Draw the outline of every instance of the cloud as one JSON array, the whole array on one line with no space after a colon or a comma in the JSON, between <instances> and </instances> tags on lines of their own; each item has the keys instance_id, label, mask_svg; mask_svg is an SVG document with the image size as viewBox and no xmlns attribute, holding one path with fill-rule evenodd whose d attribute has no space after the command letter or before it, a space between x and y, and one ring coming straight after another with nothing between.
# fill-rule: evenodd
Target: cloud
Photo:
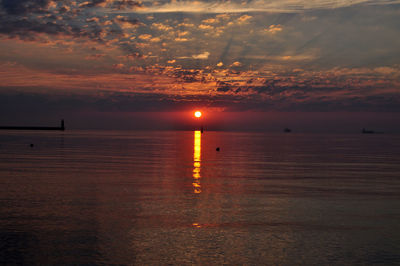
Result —
<instances>
[{"instance_id":1,"label":"cloud","mask_svg":"<svg viewBox=\"0 0 400 266\"><path fill-rule=\"evenodd\" d=\"M208 58L210 54L210 53L206 51L206 52L200 54L194 55L192 55L192 58L197 59L203 60L208 59Z\"/></svg>"},{"instance_id":2,"label":"cloud","mask_svg":"<svg viewBox=\"0 0 400 266\"><path fill-rule=\"evenodd\" d=\"M214 24L219 22L219 20L214 18L210 18L202 20L202 23L209 24Z\"/></svg>"},{"instance_id":3,"label":"cloud","mask_svg":"<svg viewBox=\"0 0 400 266\"><path fill-rule=\"evenodd\" d=\"M159 37L154 37L150 39L150 42L155 43L157 43L161 41L161 38Z\"/></svg>"},{"instance_id":4,"label":"cloud","mask_svg":"<svg viewBox=\"0 0 400 266\"><path fill-rule=\"evenodd\" d=\"M88 18L87 17L86 22L90 22L88 23L93 22L99 23L100 19L96 17L91 17L93 18Z\"/></svg>"},{"instance_id":5,"label":"cloud","mask_svg":"<svg viewBox=\"0 0 400 266\"><path fill-rule=\"evenodd\" d=\"M265 29L263 30L266 32L272 34L277 34L275 33L279 32L283 30L283 27L280 25L271 25Z\"/></svg>"},{"instance_id":6,"label":"cloud","mask_svg":"<svg viewBox=\"0 0 400 266\"><path fill-rule=\"evenodd\" d=\"M399 76L400 78L400 69L392 67L386 67L382 66L384 67L378 67L374 69L374 72L385 75L392 75Z\"/></svg>"},{"instance_id":7,"label":"cloud","mask_svg":"<svg viewBox=\"0 0 400 266\"><path fill-rule=\"evenodd\" d=\"M202 99L217 107L274 110L311 110L316 111L345 110L351 111L358 110L378 110L393 111L400 110L400 98L398 92L400 85L398 81L399 67L391 67L343 69L334 68L328 71L308 71L298 70L291 72L284 70L271 73L254 71L233 72L226 69L217 69L210 71L203 69L184 69L180 67L154 65L145 69L130 67L129 62L114 64L111 73L99 75L67 74L59 74L32 70L12 62L0 65L0 91L4 92L7 86L13 91L39 91L39 88L51 88L52 94L58 91L65 91L72 92L76 91L98 93L101 89L102 93L125 93L132 96L145 92L148 97L175 99L177 104L184 104L187 99ZM176 62L174 58L167 63L173 64ZM141 98L143 105L148 101ZM136 110L148 110L140 107ZM112 108L118 108L116 103Z\"/></svg>"},{"instance_id":8,"label":"cloud","mask_svg":"<svg viewBox=\"0 0 400 266\"><path fill-rule=\"evenodd\" d=\"M179 27L192 28L196 26L192 23L188 23L184 22L177 25Z\"/></svg>"},{"instance_id":9,"label":"cloud","mask_svg":"<svg viewBox=\"0 0 400 266\"><path fill-rule=\"evenodd\" d=\"M240 16L237 20L239 24L243 24L248 22L252 17L253 16L245 15L247 14Z\"/></svg>"},{"instance_id":10,"label":"cloud","mask_svg":"<svg viewBox=\"0 0 400 266\"><path fill-rule=\"evenodd\" d=\"M115 64L112 66L116 69L122 69L126 66L124 64L120 63L116 64Z\"/></svg>"},{"instance_id":11,"label":"cloud","mask_svg":"<svg viewBox=\"0 0 400 266\"><path fill-rule=\"evenodd\" d=\"M113 7L120 10L125 9L137 8L141 8L143 6L141 2L130 0L114 0L112 3L112 7Z\"/></svg>"},{"instance_id":12,"label":"cloud","mask_svg":"<svg viewBox=\"0 0 400 266\"><path fill-rule=\"evenodd\" d=\"M48 22L42 21L35 19L20 18L18 19L0 20L0 33L9 35L11 37L19 36L22 39L36 39L37 34L44 33L50 35L60 35L64 34L74 36L79 36L89 33L76 28L69 28L61 24L56 24L58 23L50 21Z\"/></svg>"},{"instance_id":13,"label":"cloud","mask_svg":"<svg viewBox=\"0 0 400 266\"><path fill-rule=\"evenodd\" d=\"M226 97L232 96L268 99L277 105L286 99L314 103L318 101L333 102L340 98L350 104L352 97L364 102L367 96L378 101L378 96L387 97L398 92L400 74L398 67L398 24L397 20L398 12L390 7L365 7L360 4L356 13L352 9L325 10L350 4L345 0L330 1L314 0L301 3L295 0L271 1L212 1L159 1L157 6L151 1L144 1L140 11L134 1L92 1L0 0L0 29L3 60L15 60L31 69L45 69L49 71L84 72L80 78L60 77L28 73L13 79L18 71L3 73L2 84L19 84L33 80L37 87L51 88L50 83L54 83L54 88L95 88L105 86L110 90L121 88L135 92L146 90L173 94L175 90L182 94L191 95L201 92L212 97L216 94ZM149 16L138 12L186 3L185 8L201 13L205 6L204 14L163 14L151 13L151 21L144 19ZM258 13L236 13L242 9L282 10L283 14ZM121 76L106 76L113 82L86 76L89 71L97 73L97 77L110 72ZM307 9L325 9L299 14L288 14ZM350 68L356 63L361 66L368 64L369 68ZM151 72L156 74L145 80L141 75L146 76ZM313 22L304 19L305 15L313 17ZM140 77L128 75L141 72ZM225 13L215 14L219 9ZM89 49L98 46L98 51ZM142 78L145 82L135 82ZM153 76L161 79L154 81ZM294 72L301 67L302 71Z\"/></svg>"},{"instance_id":14,"label":"cloud","mask_svg":"<svg viewBox=\"0 0 400 266\"><path fill-rule=\"evenodd\" d=\"M269 12L274 13L288 13L308 11L313 10L330 9L334 9L347 7L364 4L365 5L384 5L399 4L400 0L385 0L381 1L361 0L314 0L310 1L298 0L256 0L245 2L225 1L172 1L161 4L151 4L151 2L145 2L142 9L133 11L139 13L170 13L175 12L198 13L214 13L218 14L229 13Z\"/></svg>"},{"instance_id":15,"label":"cloud","mask_svg":"<svg viewBox=\"0 0 400 266\"><path fill-rule=\"evenodd\" d=\"M33 1L23 0L17 0L10 2L6 0L0 3L0 12L5 12L0 17L0 34L5 35L11 39L18 39L26 41L49 42L58 39L58 42L67 42L68 38L82 41L89 40L104 43L106 42L105 37L108 35L120 35L123 33L115 28L109 31L101 26L108 24L102 16L92 16L87 17L82 15L77 16L78 9L75 5L66 6L65 4L58 6L55 2L44 0ZM121 16L116 16L116 23L139 24L137 20L125 18ZM88 2L87 5L96 4L100 4L100 2ZM27 11L30 15L26 15Z\"/></svg>"},{"instance_id":16,"label":"cloud","mask_svg":"<svg viewBox=\"0 0 400 266\"><path fill-rule=\"evenodd\" d=\"M186 36L190 34L188 31L181 31L177 33L179 37L181 37Z\"/></svg>"},{"instance_id":17,"label":"cloud","mask_svg":"<svg viewBox=\"0 0 400 266\"><path fill-rule=\"evenodd\" d=\"M133 52L133 53L128 54L124 56L122 57L125 57L127 60L131 60L142 59L146 58L146 56L141 54L137 52Z\"/></svg>"},{"instance_id":18,"label":"cloud","mask_svg":"<svg viewBox=\"0 0 400 266\"><path fill-rule=\"evenodd\" d=\"M217 86L216 91L219 92L226 92L231 91L232 87L227 83L223 81L217 81Z\"/></svg>"},{"instance_id":19,"label":"cloud","mask_svg":"<svg viewBox=\"0 0 400 266\"><path fill-rule=\"evenodd\" d=\"M65 5L64 5L60 7L58 11L59 11L60 14L63 14L70 11L71 9L69 6Z\"/></svg>"},{"instance_id":20,"label":"cloud","mask_svg":"<svg viewBox=\"0 0 400 266\"><path fill-rule=\"evenodd\" d=\"M120 25L120 27L124 29L133 28L134 28L138 27L143 24L137 19L135 18L131 18L124 16L119 15L114 18L114 20L115 22Z\"/></svg>"},{"instance_id":21,"label":"cloud","mask_svg":"<svg viewBox=\"0 0 400 266\"><path fill-rule=\"evenodd\" d=\"M173 78L163 75L154 76L148 69L132 68L128 68L129 64L117 63L112 65L100 75L95 71L91 73L73 72L60 73L60 69L55 72L31 69L15 63L8 63L6 64L0 64L0 91L5 91L7 87L14 88L14 91L20 91L26 93L30 91L31 88L37 88L33 90L43 93L48 93L52 94L64 90L73 93L88 91L95 93L100 90L114 92L128 91L133 92L144 92L149 90L155 90L159 92L163 90L169 90L174 81ZM131 73L127 72L128 69L133 71L137 71L141 73ZM122 73L121 70L127 70Z\"/></svg>"},{"instance_id":22,"label":"cloud","mask_svg":"<svg viewBox=\"0 0 400 266\"><path fill-rule=\"evenodd\" d=\"M139 35L139 39L144 40L150 40L153 36L149 34L141 34L143 35Z\"/></svg>"},{"instance_id":23,"label":"cloud","mask_svg":"<svg viewBox=\"0 0 400 266\"><path fill-rule=\"evenodd\" d=\"M0 4L3 10L7 13L13 15L20 15L29 13L34 12L41 12L45 11L50 4L51 0L1 0Z\"/></svg>"},{"instance_id":24,"label":"cloud","mask_svg":"<svg viewBox=\"0 0 400 266\"><path fill-rule=\"evenodd\" d=\"M238 61L236 61L230 65L233 67L238 67L242 66L242 63Z\"/></svg>"},{"instance_id":25,"label":"cloud","mask_svg":"<svg viewBox=\"0 0 400 266\"><path fill-rule=\"evenodd\" d=\"M178 37L174 39L176 40L174 41L179 42L186 42L190 40L186 38L182 38Z\"/></svg>"},{"instance_id":26,"label":"cloud","mask_svg":"<svg viewBox=\"0 0 400 266\"><path fill-rule=\"evenodd\" d=\"M107 2L107 0L93 0L89 1L86 1L79 4L79 7L83 8L90 7L88 8L92 7L96 7L99 6L103 7L106 6Z\"/></svg>"},{"instance_id":27,"label":"cloud","mask_svg":"<svg viewBox=\"0 0 400 266\"><path fill-rule=\"evenodd\" d=\"M199 29L204 30L210 30L214 29L214 27L210 25L208 25L202 24L198 26Z\"/></svg>"},{"instance_id":28,"label":"cloud","mask_svg":"<svg viewBox=\"0 0 400 266\"><path fill-rule=\"evenodd\" d=\"M136 1L132 0L91 0L89 1L81 2L78 7L85 8L91 8L96 7L109 8L118 10L131 9L141 8L142 6L141 2Z\"/></svg>"},{"instance_id":29,"label":"cloud","mask_svg":"<svg viewBox=\"0 0 400 266\"><path fill-rule=\"evenodd\" d=\"M317 59L318 57L317 55L310 53L308 54L285 54L276 56L256 55L248 55L244 56L245 59L250 60L258 60L265 61L282 62L280 63L287 62L306 62L308 61Z\"/></svg>"},{"instance_id":30,"label":"cloud","mask_svg":"<svg viewBox=\"0 0 400 266\"><path fill-rule=\"evenodd\" d=\"M152 27L157 29L161 31L169 31L173 29L173 28L169 26L162 23L154 23L153 22Z\"/></svg>"}]
</instances>

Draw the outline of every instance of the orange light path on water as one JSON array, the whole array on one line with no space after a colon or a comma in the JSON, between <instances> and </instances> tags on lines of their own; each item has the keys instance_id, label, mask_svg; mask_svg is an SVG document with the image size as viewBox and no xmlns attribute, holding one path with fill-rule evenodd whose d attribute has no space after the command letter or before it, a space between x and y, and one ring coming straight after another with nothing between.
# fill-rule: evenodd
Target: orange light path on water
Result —
<instances>
[{"instance_id":1,"label":"orange light path on water","mask_svg":"<svg viewBox=\"0 0 400 266\"><path fill-rule=\"evenodd\" d=\"M194 193L199 194L197 193L201 193L201 189L200 180L201 176L200 172L201 162L201 131L194 131L194 149L193 162L194 160L193 167L194 165L193 172L193 181Z\"/></svg>"}]
</instances>

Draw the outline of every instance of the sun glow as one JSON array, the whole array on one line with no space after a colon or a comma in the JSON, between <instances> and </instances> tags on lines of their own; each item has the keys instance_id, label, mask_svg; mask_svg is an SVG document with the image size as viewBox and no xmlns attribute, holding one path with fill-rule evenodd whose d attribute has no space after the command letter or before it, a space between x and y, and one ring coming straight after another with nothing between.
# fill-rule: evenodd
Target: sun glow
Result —
<instances>
[{"instance_id":1,"label":"sun glow","mask_svg":"<svg viewBox=\"0 0 400 266\"><path fill-rule=\"evenodd\" d=\"M199 111L196 111L194 114L194 115L196 118L200 118L202 115L203 114Z\"/></svg>"}]
</instances>

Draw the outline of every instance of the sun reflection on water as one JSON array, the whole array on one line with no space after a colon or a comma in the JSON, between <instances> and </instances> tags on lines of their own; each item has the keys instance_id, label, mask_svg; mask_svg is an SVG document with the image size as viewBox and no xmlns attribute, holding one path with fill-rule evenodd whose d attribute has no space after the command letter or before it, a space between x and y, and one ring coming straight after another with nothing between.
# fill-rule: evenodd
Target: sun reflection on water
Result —
<instances>
[{"instance_id":1,"label":"sun reflection on water","mask_svg":"<svg viewBox=\"0 0 400 266\"><path fill-rule=\"evenodd\" d=\"M193 181L194 193L201 193L201 189L200 180L201 176L200 172L201 166L201 131L194 131L194 153L193 157L194 161L193 166L194 166L193 171Z\"/></svg>"}]
</instances>

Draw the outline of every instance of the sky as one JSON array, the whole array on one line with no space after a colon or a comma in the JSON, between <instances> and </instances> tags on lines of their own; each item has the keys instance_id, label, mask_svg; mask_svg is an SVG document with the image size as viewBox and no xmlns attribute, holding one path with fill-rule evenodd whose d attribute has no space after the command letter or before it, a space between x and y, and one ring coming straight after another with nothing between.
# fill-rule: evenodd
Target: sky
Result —
<instances>
[{"instance_id":1,"label":"sky","mask_svg":"<svg viewBox=\"0 0 400 266\"><path fill-rule=\"evenodd\" d=\"M373 127L377 130L400 132L400 0L311 0L195 1L163 0L157 1L107 0L0 0L0 125L24 125L58 123L61 118L65 118L67 128L142 129L186 129L195 125L191 113L198 108L204 111L204 121L211 129L260 130L280 130L284 127L296 127L302 130L335 130L342 128L359 131L361 127Z\"/></svg>"}]
</instances>

